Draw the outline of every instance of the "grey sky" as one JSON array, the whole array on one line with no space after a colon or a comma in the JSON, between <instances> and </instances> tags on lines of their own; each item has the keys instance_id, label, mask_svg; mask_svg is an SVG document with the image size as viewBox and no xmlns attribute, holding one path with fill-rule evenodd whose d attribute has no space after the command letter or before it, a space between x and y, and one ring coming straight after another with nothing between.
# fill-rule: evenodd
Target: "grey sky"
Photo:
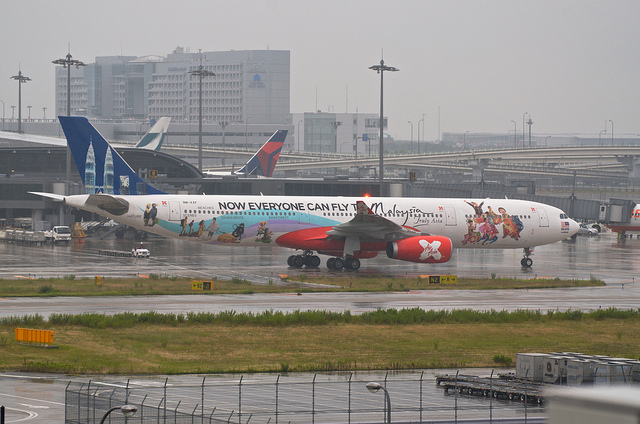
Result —
<instances>
[{"instance_id":1,"label":"grey sky","mask_svg":"<svg viewBox=\"0 0 640 424\"><path fill-rule=\"evenodd\" d=\"M396 138L409 139L412 120L415 136L419 119L425 114L425 136L428 141L437 138L438 106L441 111L440 127L442 132L512 132L514 120L520 133L523 113L528 112L534 122L532 132L540 134L578 133L595 136L606 126L610 137L612 119L616 136L640 134L640 4L637 0L591 1L568 0L534 1L501 0L439 1L414 0L384 1L380 0L156 1L66 1L34 0L0 2L0 33L3 45L0 66L0 99L6 103L5 116L11 117L11 105L17 105L18 82L10 79L21 68L33 81L23 85L23 117L27 117L27 105L32 106L32 118L42 118L42 107L47 107L47 118L54 114L54 66L51 61L65 56L70 42L73 58L89 63L97 56L167 54L177 46L203 51L257 49L291 50L291 112L313 111L317 106L321 111L379 113L379 76L367 67L379 63L383 51L386 64L399 68L401 72L385 74L385 113L389 118L389 133Z\"/></svg>"}]
</instances>

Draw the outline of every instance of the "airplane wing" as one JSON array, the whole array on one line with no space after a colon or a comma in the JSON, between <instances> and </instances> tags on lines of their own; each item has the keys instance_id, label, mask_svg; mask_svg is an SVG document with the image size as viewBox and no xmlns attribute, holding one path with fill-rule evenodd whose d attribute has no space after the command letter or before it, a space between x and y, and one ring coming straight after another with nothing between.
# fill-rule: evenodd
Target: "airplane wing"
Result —
<instances>
[{"instance_id":1,"label":"airplane wing","mask_svg":"<svg viewBox=\"0 0 640 424\"><path fill-rule=\"evenodd\" d=\"M381 216L376 214L366 205L364 201L356 201L357 211L353 219L345 223L334 226L326 234L331 238L345 238L344 253L352 255L355 251L360 251L360 242L365 241L382 241L386 242L399 240L414 236L423 235L419 231L399 225Z\"/></svg>"}]
</instances>

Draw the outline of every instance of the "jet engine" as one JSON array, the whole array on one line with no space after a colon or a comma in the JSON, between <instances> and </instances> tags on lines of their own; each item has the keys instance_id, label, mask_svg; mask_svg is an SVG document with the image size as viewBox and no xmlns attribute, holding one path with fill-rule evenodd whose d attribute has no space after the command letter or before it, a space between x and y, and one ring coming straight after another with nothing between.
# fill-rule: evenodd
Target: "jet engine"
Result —
<instances>
[{"instance_id":1,"label":"jet engine","mask_svg":"<svg viewBox=\"0 0 640 424\"><path fill-rule=\"evenodd\" d=\"M452 250L452 242L448 237L440 236L415 236L397 241L387 243L386 251L389 258L412 262L425 263L441 263L446 262L451 258Z\"/></svg>"}]
</instances>

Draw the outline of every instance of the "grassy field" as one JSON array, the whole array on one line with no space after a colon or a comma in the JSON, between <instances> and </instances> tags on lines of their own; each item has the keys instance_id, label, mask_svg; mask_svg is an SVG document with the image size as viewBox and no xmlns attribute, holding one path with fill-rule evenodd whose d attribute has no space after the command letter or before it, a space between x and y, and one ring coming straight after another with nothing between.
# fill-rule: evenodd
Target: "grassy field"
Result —
<instances>
[{"instance_id":1,"label":"grassy field","mask_svg":"<svg viewBox=\"0 0 640 424\"><path fill-rule=\"evenodd\" d=\"M218 294L227 293L238 294L286 292L333 291L391 291L416 290L495 289L518 289L596 286L605 284L601 281L593 278L585 280L495 278L485 279L459 278L457 284L428 284L427 278L415 277L406 278L377 276L363 276L355 273L346 276L342 273L326 277L299 273L293 275L279 276L268 284L254 284L243 279L221 280L212 279L212 290L205 293ZM77 279L72 274L63 278L39 279L0 279L0 296L86 296L155 295L200 294L204 292L192 290L192 279L165 277L151 274L142 278L102 278L99 286L94 278ZM319 284L314 288L299 282Z\"/></svg>"},{"instance_id":2,"label":"grassy field","mask_svg":"<svg viewBox=\"0 0 640 424\"><path fill-rule=\"evenodd\" d=\"M640 357L640 311L598 311L589 314L576 311L545 313L530 311L505 312L445 311L426 311L412 309L380 311L355 315L322 311L300 311L290 314L268 311L257 315L228 312L213 314L166 315L154 313L109 316L97 314L69 315L51 315L48 320L36 315L0 319L0 370L103 374L168 374L224 372L270 372L514 366L517 352L571 351L635 358ZM380 291L430 289L509 289L568 287L603 285L600 280L512 279L502 278L480 279L460 278L456 285L428 285L424 278L395 278L351 275L319 278L304 273L281 278L268 284L258 285L242 280L213 281L213 293L301 292L306 291ZM0 280L0 296L90 296L202 293L191 289L191 280L155 276L127 279L102 279L99 286L94 279L78 279L68 276L62 279ZM14 342L14 331L17 327L53 330L56 349L23 345ZM299 282L323 284L313 288Z\"/></svg>"},{"instance_id":3,"label":"grassy field","mask_svg":"<svg viewBox=\"0 0 640 424\"><path fill-rule=\"evenodd\" d=\"M46 323L36 316L29 320L3 319L0 323L0 369L65 373L164 374L225 372L271 372L514 366L517 352L569 351L634 358L640 356L640 311L603 310L592 313L570 312L543 313L535 312L476 312L472 311L430 312L415 309L400 311L379 311L356 316L316 311L287 314L268 312L258 315L225 313L182 316L155 314L128 314L112 317L101 315L68 316L59 314ZM57 349L20 345L13 340L13 330L21 324L32 324L33 328L54 330Z\"/></svg>"}]
</instances>

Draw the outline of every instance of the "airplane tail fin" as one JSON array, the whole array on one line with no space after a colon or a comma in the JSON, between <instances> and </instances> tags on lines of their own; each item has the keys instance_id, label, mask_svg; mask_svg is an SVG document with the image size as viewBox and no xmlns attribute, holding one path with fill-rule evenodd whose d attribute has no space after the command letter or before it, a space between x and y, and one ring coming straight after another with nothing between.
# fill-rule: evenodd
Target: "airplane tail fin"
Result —
<instances>
[{"instance_id":1,"label":"airplane tail fin","mask_svg":"<svg viewBox=\"0 0 640 424\"><path fill-rule=\"evenodd\" d=\"M85 117L77 117L59 116L59 120L65 134L70 149L87 193L92 194L96 193L129 195L150 194L162 194L164 193L143 181L118 153L90 123Z\"/></svg>"},{"instance_id":2,"label":"airplane tail fin","mask_svg":"<svg viewBox=\"0 0 640 424\"><path fill-rule=\"evenodd\" d=\"M170 117L161 117L138 142L135 147L140 148L152 150L160 150L160 149L165 138L168 127L170 123L171 119Z\"/></svg>"},{"instance_id":3,"label":"airplane tail fin","mask_svg":"<svg viewBox=\"0 0 640 424\"><path fill-rule=\"evenodd\" d=\"M274 133L260 149L242 168L234 173L247 176L252 175L271 177L274 171L275 166L280 154L286 138L288 130L279 130Z\"/></svg>"}]
</instances>

